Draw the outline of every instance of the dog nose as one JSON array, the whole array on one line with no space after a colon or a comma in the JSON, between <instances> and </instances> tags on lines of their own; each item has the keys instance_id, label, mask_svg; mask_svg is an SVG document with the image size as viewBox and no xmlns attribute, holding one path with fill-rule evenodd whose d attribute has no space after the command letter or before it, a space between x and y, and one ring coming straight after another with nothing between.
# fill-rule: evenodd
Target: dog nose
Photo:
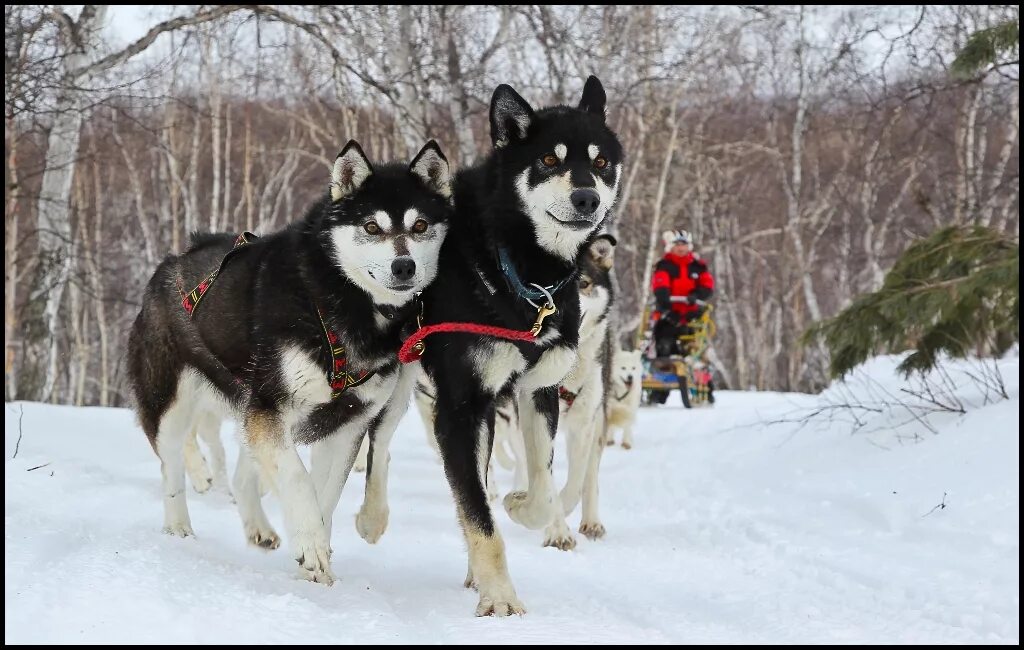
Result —
<instances>
[{"instance_id":1,"label":"dog nose","mask_svg":"<svg viewBox=\"0 0 1024 650\"><path fill-rule=\"evenodd\" d=\"M393 275L400 280L406 281L412 279L416 271L415 261L410 256L403 256L395 259L392 263L391 267Z\"/></svg>"},{"instance_id":2,"label":"dog nose","mask_svg":"<svg viewBox=\"0 0 1024 650\"><path fill-rule=\"evenodd\" d=\"M600 202L600 196L594 189L579 189L572 192L570 196L570 200L578 213L587 216L591 215L598 209Z\"/></svg>"}]
</instances>

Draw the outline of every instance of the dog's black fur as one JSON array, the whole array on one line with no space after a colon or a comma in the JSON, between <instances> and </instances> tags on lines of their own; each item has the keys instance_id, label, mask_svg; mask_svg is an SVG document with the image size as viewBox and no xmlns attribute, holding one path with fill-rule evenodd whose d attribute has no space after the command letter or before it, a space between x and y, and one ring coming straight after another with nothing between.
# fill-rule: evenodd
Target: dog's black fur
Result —
<instances>
[{"instance_id":1,"label":"dog's black fur","mask_svg":"<svg viewBox=\"0 0 1024 650\"><path fill-rule=\"evenodd\" d=\"M152 440L157 436L157 422L173 398L177 375L186 364L197 368L235 407L245 407L250 399L256 408L273 409L287 398L287 388L268 357L282 342L294 343L314 356L328 375L332 359L316 306L324 310L324 319L336 332L344 332L350 364L356 369L389 373L395 371L403 327L408 325L414 309L412 301L403 306L374 304L371 296L350 281L330 256L329 229L334 225L358 221L368 207L395 208L410 196L420 197L414 204L434 224L447 221L450 209L444 198L425 189L404 164L378 166L357 195L340 205L325 197L309 208L303 220L257 240L234 253L201 300L192 319L182 307L178 286L191 291L231 251L236 235L197 233L192 238L192 245L184 254L167 256L147 285L141 312L134 323L129 340L129 375L133 378L143 429ZM310 442L335 430L330 424L368 406L350 394L316 409L319 416L300 442ZM373 313L385 314L386 324L379 325Z\"/></svg>"},{"instance_id":2,"label":"dog's black fur","mask_svg":"<svg viewBox=\"0 0 1024 650\"><path fill-rule=\"evenodd\" d=\"M151 278L129 338L128 367L141 425L163 464L165 495L165 523L170 533L191 534L183 493L179 495L180 446L160 441L165 436L177 439L213 393L224 407L244 419L247 447L276 453L286 435L292 443L311 443L351 427L356 448L368 428L371 436L394 392L399 371L396 353L415 320L415 293L430 283L425 271L413 272L418 251L425 251L431 275L451 214L447 164L436 143L430 142L410 164L385 164L373 168L355 142L349 142L334 165L331 192L312 206L300 222L233 250L234 234L196 234L188 251L165 258ZM373 372L372 381L349 387L334 399L327 399L333 359L326 329L336 333L344 347L348 370ZM369 276L389 281L384 290L365 279L365 260L359 253L366 244L375 246L380 258L395 257L389 272L371 268ZM182 297L218 267L221 271L190 314L182 307ZM188 369L213 386L213 391L195 388L181 377ZM383 211L391 215L387 227L372 233L367 224ZM401 216L414 208L419 219L415 232ZM406 393L393 408L407 409ZM396 304L381 302L381 296L394 296ZM347 253L335 238L343 235ZM259 461L272 467L268 455Z\"/></svg>"},{"instance_id":3,"label":"dog's black fur","mask_svg":"<svg viewBox=\"0 0 1024 650\"><path fill-rule=\"evenodd\" d=\"M495 399L522 389L520 383L553 351L572 353L579 340L580 306L576 276L579 256L596 237L617 190L623 154L617 138L604 122L605 93L596 78L589 78L579 107L551 107L536 112L508 86L499 86L492 99L490 118L495 149L481 164L458 174L455 183L456 212L451 230L442 248L438 278L424 295L425 323L472 322L528 331L539 311L516 293L503 274L496 254L499 247L506 249L522 282L553 286L569 278L554 295L557 312L545 320L538 342L514 342L522 361L516 359L499 379L480 369L502 361L493 357L494 343L472 334L444 334L429 338L422 363L437 389L435 430L447 474L470 546L470 570L482 595L477 614L522 612L505 570L503 545L495 530L482 479L494 432ZM527 192L555 176L569 177L568 190L600 188L610 200L599 207L603 216L575 214L557 207L542 215L531 212L516 181L525 174ZM549 449L557 427L558 411L557 385L562 376L553 376L519 400L521 413L525 404L541 418ZM568 255L560 255L540 243L545 234L563 233L579 242ZM552 167L543 162L560 144L568 154ZM594 158L586 152L595 145L607 164L598 170ZM496 544L500 551L474 551L480 540ZM506 508L525 495L507 497Z\"/></svg>"}]
</instances>

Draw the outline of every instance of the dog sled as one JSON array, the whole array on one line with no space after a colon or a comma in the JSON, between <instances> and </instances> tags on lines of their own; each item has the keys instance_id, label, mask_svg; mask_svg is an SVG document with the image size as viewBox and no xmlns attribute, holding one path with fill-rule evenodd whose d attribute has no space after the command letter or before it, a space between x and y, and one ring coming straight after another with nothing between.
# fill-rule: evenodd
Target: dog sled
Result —
<instances>
[{"instance_id":1,"label":"dog sled","mask_svg":"<svg viewBox=\"0 0 1024 650\"><path fill-rule=\"evenodd\" d=\"M711 366L706 357L707 350L716 331L716 326L712 316L713 306L703 301L694 302L702 308L700 316L688 322L688 327L677 337L676 354L658 357L653 333L656 320L654 316L655 307L653 297L647 304L642 321L643 327L639 335L640 347L643 352L642 401L644 405L664 404L672 390L680 389L683 406L689 408L714 404L714 380ZM681 297L673 297L672 301L682 301Z\"/></svg>"}]
</instances>

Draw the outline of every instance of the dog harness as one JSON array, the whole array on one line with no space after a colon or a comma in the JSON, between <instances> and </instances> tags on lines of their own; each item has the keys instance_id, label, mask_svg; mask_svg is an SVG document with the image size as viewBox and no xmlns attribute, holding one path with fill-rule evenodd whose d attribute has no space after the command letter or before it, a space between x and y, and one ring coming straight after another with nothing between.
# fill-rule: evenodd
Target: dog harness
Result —
<instances>
[{"instance_id":1,"label":"dog harness","mask_svg":"<svg viewBox=\"0 0 1024 650\"><path fill-rule=\"evenodd\" d=\"M558 291L577 275L575 270L556 284L545 287L531 282L532 289L526 286L520 279L505 249L498 248L499 265L510 287L521 297L538 310L534 325L526 331L474 323L450 322L424 326L421 315L417 317L417 330L404 342L399 351L399 361L404 364L420 360L425 350L424 339L431 334L440 333L469 333L516 341L535 342L540 333L545 319L557 311L552 294ZM497 291L477 266L476 272L492 296Z\"/></svg>"},{"instance_id":2,"label":"dog harness","mask_svg":"<svg viewBox=\"0 0 1024 650\"><path fill-rule=\"evenodd\" d=\"M348 389L362 384L376 373L369 371L352 371L348 366L346 349L340 342L340 338L336 332L329 327L320 306L314 302L313 306L321 324L331 357L331 369L328 378L331 389L331 400L336 399ZM179 285L178 289L181 296L181 305L191 319L202 298L208 291L229 260L238 252L260 238L250 232L243 232L236 239L232 248L222 259L217 268L203 279L196 287L186 294Z\"/></svg>"},{"instance_id":3,"label":"dog harness","mask_svg":"<svg viewBox=\"0 0 1024 650\"><path fill-rule=\"evenodd\" d=\"M571 392L563 386L559 386L558 390L559 398L566 402L567 408L571 408L574 402L578 396L578 393Z\"/></svg>"},{"instance_id":4,"label":"dog harness","mask_svg":"<svg viewBox=\"0 0 1024 650\"><path fill-rule=\"evenodd\" d=\"M568 283L574 279L577 274L576 269L556 284L543 287L531 283L532 288L525 285L520 278L505 248L498 248L499 266L509 285L518 295L537 307L535 302L550 297Z\"/></svg>"}]
</instances>

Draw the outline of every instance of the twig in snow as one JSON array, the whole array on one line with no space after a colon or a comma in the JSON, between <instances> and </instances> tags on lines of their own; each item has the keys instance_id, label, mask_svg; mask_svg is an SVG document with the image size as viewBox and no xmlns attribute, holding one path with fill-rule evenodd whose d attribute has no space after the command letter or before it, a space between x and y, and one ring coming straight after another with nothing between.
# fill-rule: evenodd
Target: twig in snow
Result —
<instances>
[{"instance_id":1,"label":"twig in snow","mask_svg":"<svg viewBox=\"0 0 1024 650\"><path fill-rule=\"evenodd\" d=\"M922 515L922 518L927 516L931 514L936 510L942 510L946 508L945 499L948 493L944 492L941 503L932 508L929 512Z\"/></svg>"},{"instance_id":2,"label":"twig in snow","mask_svg":"<svg viewBox=\"0 0 1024 650\"><path fill-rule=\"evenodd\" d=\"M23 405L19 405L20 410L18 423L19 435L16 443L16 447L12 459L16 457L19 450L20 444L22 437L22 427L23 409Z\"/></svg>"}]
</instances>

